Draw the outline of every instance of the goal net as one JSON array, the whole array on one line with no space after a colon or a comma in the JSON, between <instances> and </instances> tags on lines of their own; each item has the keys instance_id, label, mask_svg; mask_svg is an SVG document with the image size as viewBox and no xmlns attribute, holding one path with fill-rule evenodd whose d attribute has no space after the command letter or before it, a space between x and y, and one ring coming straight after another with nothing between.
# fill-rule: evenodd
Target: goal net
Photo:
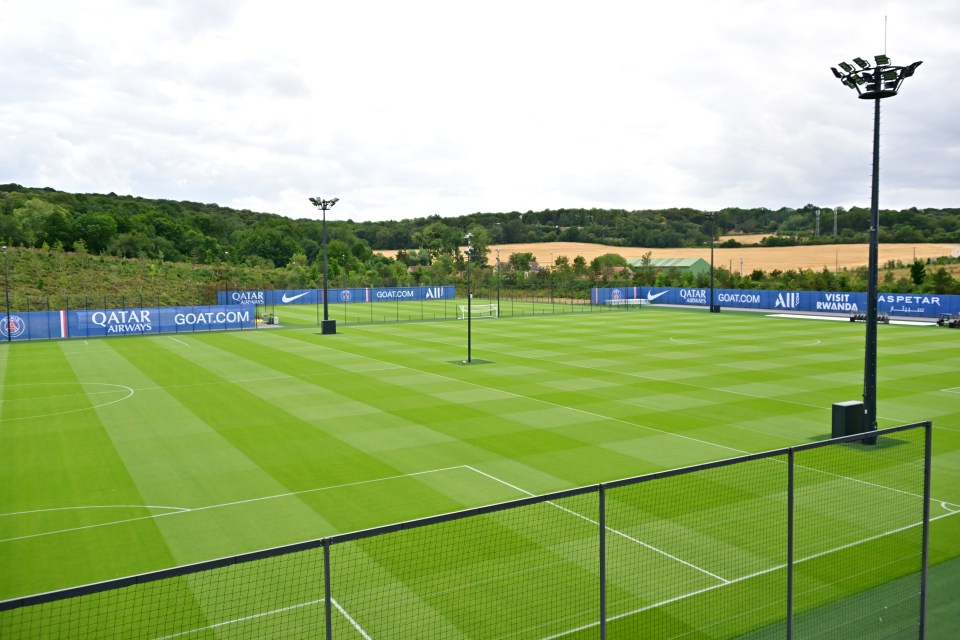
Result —
<instances>
[{"instance_id":1,"label":"goal net","mask_svg":"<svg viewBox=\"0 0 960 640\"><path fill-rule=\"evenodd\" d=\"M477 304L473 303L468 311L468 305L458 305L458 319L465 319L469 312L470 318L494 318L499 316L497 304Z\"/></svg>"}]
</instances>

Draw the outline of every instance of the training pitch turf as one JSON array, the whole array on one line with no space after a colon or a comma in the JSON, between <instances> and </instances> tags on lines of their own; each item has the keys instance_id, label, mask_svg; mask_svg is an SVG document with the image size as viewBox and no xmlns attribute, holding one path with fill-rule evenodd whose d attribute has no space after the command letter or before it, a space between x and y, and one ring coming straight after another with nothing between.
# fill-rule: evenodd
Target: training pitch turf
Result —
<instances>
[{"instance_id":1,"label":"training pitch turf","mask_svg":"<svg viewBox=\"0 0 960 640\"><path fill-rule=\"evenodd\" d=\"M862 396L864 325L700 310L645 308L641 311L547 315L477 320L472 323L472 364L467 365L467 323L459 321L340 325L338 335L320 335L317 327L0 345L0 600L165 568L539 494L821 440L830 436L831 404ZM880 428L933 420L930 564L960 557L960 333L931 326L880 326L878 412ZM744 548L744 567L693 567L695 573L745 576L764 568L764 549ZM721 513L725 496L679 495L700 514ZM855 580L840 590L847 597L859 591ZM673 506L679 523L692 507ZM443 555L425 554L424 562L443 563ZM735 545L731 530L722 531L726 545ZM931 620L931 625L947 629L948 621ZM313 308L300 312L308 323Z\"/></svg>"}]
</instances>

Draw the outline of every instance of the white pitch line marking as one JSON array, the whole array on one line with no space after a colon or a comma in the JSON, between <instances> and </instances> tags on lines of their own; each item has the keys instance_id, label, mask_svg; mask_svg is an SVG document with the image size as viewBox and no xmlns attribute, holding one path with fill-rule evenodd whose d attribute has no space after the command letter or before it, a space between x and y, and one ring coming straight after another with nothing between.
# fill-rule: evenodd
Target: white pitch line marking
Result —
<instances>
[{"instance_id":1,"label":"white pitch line marking","mask_svg":"<svg viewBox=\"0 0 960 640\"><path fill-rule=\"evenodd\" d=\"M713 585L651 604L607 618L608 622L624 618L711 591L733 584L739 583L762 575L786 568L787 564L781 564L760 571L733 579L723 584ZM793 564L796 564L828 555L832 553L857 546L883 537L901 532L922 525L920 522L893 529L861 540L843 545L795 560ZM545 637L540 640L555 640L568 635L599 626L599 622L595 622ZM930 519L931 522L954 514L949 513Z\"/></svg>"},{"instance_id":2,"label":"white pitch line marking","mask_svg":"<svg viewBox=\"0 0 960 640\"><path fill-rule=\"evenodd\" d=\"M0 422L9 422L50 417L55 416L68 414L95 409L108 406L128 399L135 394L135 390L125 385L109 383L91 382L80 382L78 383L29 383L30 385L57 384L102 385L100 386L117 387L128 392L124 397L97 405L70 410L51 413L9 418L0 418ZM111 393L118 393L117 392L94 392L84 395L91 395ZM42 400L45 398L31 398L31 400ZM65 396L51 396L54 397L67 397ZM18 386L27 386L27 384L23 384ZM81 395L79 394L69 394L72 395Z\"/></svg>"},{"instance_id":3,"label":"white pitch line marking","mask_svg":"<svg viewBox=\"0 0 960 640\"><path fill-rule=\"evenodd\" d=\"M672 554L640 540L630 535L610 527L606 527L607 531L640 545L679 563L711 577L723 583L729 583L730 581L718 575L682 559ZM468 465L464 466L477 473L509 487L517 491L532 497L536 495L532 493ZM547 501L548 504L599 527L599 522L595 520L564 507L551 501Z\"/></svg>"},{"instance_id":4,"label":"white pitch line marking","mask_svg":"<svg viewBox=\"0 0 960 640\"><path fill-rule=\"evenodd\" d=\"M191 345L171 336L166 336L170 338L169 339L174 341L184 346L190 347Z\"/></svg>"},{"instance_id":5,"label":"white pitch line marking","mask_svg":"<svg viewBox=\"0 0 960 640\"><path fill-rule=\"evenodd\" d=\"M234 624L281 613L313 605L324 602L324 598L287 606L272 610L221 622L156 638L155 640L167 640L205 631L219 628Z\"/></svg>"},{"instance_id":6,"label":"white pitch line marking","mask_svg":"<svg viewBox=\"0 0 960 640\"><path fill-rule=\"evenodd\" d=\"M636 609L609 617L608 622L624 618L689 598L730 585L735 584L779 570L786 568L786 564L780 564L769 568L703 588L640 607ZM195 633L284 612L325 602L323 598L238 618L195 629L161 637L155 640L169 640ZM870 537L797 559L795 563L803 562L856 546L922 525L922 522L903 526ZM336 600L331 598L331 604L343 615L365 640L373 639L345 610ZM541 640L553 640L599 626L597 621L545 637ZM464 467L527 495L533 495L518 487L465 464ZM960 512L958 511L931 518L931 522ZM589 520L590 519L571 511L573 515ZM568 512L567 509L551 503L555 506Z\"/></svg>"},{"instance_id":7,"label":"white pitch line marking","mask_svg":"<svg viewBox=\"0 0 960 640\"><path fill-rule=\"evenodd\" d=\"M324 597L306 602L296 604L229 620L156 638L154 640L168 640L193 634L220 628L235 624L274 615L326 602ZM371 636L355 621L335 599L331 598L330 602L358 632L366 640L372 640Z\"/></svg>"},{"instance_id":8,"label":"white pitch line marking","mask_svg":"<svg viewBox=\"0 0 960 640\"><path fill-rule=\"evenodd\" d=\"M365 640L373 640L356 621L353 617L349 615L335 599L331 598L331 604L343 615Z\"/></svg>"},{"instance_id":9,"label":"white pitch line marking","mask_svg":"<svg viewBox=\"0 0 960 640\"><path fill-rule=\"evenodd\" d=\"M48 536L139 521L203 511L299 495L398 479L448 471L465 468L464 464L451 467L429 470L374 479L315 488L305 490L272 495L192 508L177 508L182 510L167 513L155 514L63 529L0 539L0 543Z\"/></svg>"},{"instance_id":10,"label":"white pitch line marking","mask_svg":"<svg viewBox=\"0 0 960 640\"><path fill-rule=\"evenodd\" d=\"M6 513L0 513L0 517L6 517L42 513L75 510L102 509L159 509L175 511L190 511L186 508L168 506L148 505L88 505L84 506L76 506L40 509Z\"/></svg>"}]
</instances>

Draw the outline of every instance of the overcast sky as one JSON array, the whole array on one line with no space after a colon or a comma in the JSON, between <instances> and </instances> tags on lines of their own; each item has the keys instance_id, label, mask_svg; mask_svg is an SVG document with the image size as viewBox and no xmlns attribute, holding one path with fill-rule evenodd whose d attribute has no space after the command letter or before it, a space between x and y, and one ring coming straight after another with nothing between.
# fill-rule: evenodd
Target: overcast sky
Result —
<instances>
[{"instance_id":1,"label":"overcast sky","mask_svg":"<svg viewBox=\"0 0 960 640\"><path fill-rule=\"evenodd\" d=\"M869 206L872 106L835 80L828 68L844 60L883 52L887 20L887 52L895 64L924 63L896 97L882 102L881 207L960 207L960 4L957 0L896 2L817 0L620 1L224 0L0 0L0 181L74 192L100 192L203 202L299 217L318 217L307 196L340 197L330 215L355 221L570 207L603 208L738 207Z\"/></svg>"}]
</instances>

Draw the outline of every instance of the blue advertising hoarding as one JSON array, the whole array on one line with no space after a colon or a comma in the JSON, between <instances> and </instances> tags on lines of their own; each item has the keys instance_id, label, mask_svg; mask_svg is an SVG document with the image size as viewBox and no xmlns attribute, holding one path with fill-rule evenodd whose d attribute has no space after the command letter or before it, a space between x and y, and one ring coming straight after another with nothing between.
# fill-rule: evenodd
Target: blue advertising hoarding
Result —
<instances>
[{"instance_id":1,"label":"blue advertising hoarding","mask_svg":"<svg viewBox=\"0 0 960 640\"><path fill-rule=\"evenodd\" d=\"M161 333L186 333L238 329L256 329L255 308L251 305L232 305L228 306L165 307L91 310L66 310L42 312L11 313L8 320L6 314L0 318L0 339L24 340L156 334Z\"/></svg>"},{"instance_id":2,"label":"blue advertising hoarding","mask_svg":"<svg viewBox=\"0 0 960 640\"><path fill-rule=\"evenodd\" d=\"M838 292L714 289L714 302L722 307L767 310L850 314L866 312L867 294L863 292ZM934 318L943 313L955 315L960 311L960 295L880 293L878 297L878 312L892 316L926 318ZM592 297L595 304L605 304L619 296L638 298L652 304L665 304L681 306L708 306L710 302L710 288L621 287L617 288L598 288L593 290Z\"/></svg>"},{"instance_id":3,"label":"blue advertising hoarding","mask_svg":"<svg viewBox=\"0 0 960 640\"><path fill-rule=\"evenodd\" d=\"M451 285L444 286L431 286L328 289L328 304L347 303L443 300L455 298L455 287ZM273 306L281 306L291 304L323 304L322 289L299 289L297 290L272 290L222 291L218 292L218 303L227 305L246 304Z\"/></svg>"}]
</instances>

